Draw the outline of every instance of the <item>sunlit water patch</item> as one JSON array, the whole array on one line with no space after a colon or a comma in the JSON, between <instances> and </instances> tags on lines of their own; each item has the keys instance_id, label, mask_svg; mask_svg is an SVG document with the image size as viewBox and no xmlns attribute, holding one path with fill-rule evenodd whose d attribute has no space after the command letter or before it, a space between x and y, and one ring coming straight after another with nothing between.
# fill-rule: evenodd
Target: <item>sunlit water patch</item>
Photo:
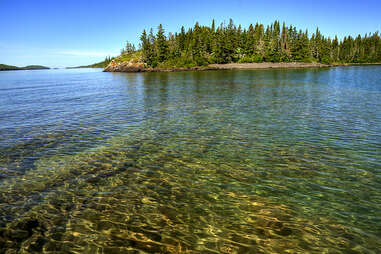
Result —
<instances>
[{"instance_id":1,"label":"sunlit water patch","mask_svg":"<svg viewBox=\"0 0 381 254\"><path fill-rule=\"evenodd\" d=\"M381 102L381 68L374 66L310 70L228 71L168 73L114 74L91 70L60 70L0 73L0 253L133 253L138 252L161 253L377 253L381 251Z\"/></svg>"}]
</instances>

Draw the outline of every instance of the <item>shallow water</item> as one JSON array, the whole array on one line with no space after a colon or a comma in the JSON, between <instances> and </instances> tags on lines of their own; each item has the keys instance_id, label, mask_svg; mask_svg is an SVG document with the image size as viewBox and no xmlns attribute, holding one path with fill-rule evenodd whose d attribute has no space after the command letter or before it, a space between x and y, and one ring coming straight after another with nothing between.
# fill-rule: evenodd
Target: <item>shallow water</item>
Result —
<instances>
[{"instance_id":1,"label":"shallow water","mask_svg":"<svg viewBox=\"0 0 381 254\"><path fill-rule=\"evenodd\" d=\"M381 253L381 66L294 70L219 71L164 73L106 73L92 69L0 72L0 253L40 253L137 253L141 252L178 253Z\"/></svg>"}]
</instances>

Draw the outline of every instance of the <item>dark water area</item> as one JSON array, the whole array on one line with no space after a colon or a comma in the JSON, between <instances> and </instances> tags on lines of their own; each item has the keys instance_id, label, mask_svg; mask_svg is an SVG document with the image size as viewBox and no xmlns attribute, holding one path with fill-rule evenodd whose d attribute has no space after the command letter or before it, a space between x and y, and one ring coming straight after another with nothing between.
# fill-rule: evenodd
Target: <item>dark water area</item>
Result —
<instances>
[{"instance_id":1,"label":"dark water area","mask_svg":"<svg viewBox=\"0 0 381 254\"><path fill-rule=\"evenodd\" d=\"M104 73L96 69L17 71L0 72L0 253L292 253L381 253L381 66L356 66L321 69L277 70L251 70L157 73Z\"/></svg>"}]
</instances>

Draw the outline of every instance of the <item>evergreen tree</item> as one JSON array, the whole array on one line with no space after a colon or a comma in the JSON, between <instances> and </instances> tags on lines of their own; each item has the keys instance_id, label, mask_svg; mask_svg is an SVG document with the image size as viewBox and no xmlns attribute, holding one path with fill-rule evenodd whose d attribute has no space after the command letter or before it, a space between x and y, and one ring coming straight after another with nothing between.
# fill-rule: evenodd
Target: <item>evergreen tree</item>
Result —
<instances>
[{"instance_id":1,"label":"evergreen tree","mask_svg":"<svg viewBox=\"0 0 381 254\"><path fill-rule=\"evenodd\" d=\"M147 35L146 30L143 30L143 32L141 36L140 37L141 43L141 47L143 59L144 63L145 62L149 65L150 65L150 61L151 45Z\"/></svg>"},{"instance_id":2,"label":"evergreen tree","mask_svg":"<svg viewBox=\"0 0 381 254\"><path fill-rule=\"evenodd\" d=\"M155 49L156 39L153 33L153 29L151 27L150 32L148 38L149 46L149 50L147 56L147 62L146 62L149 66L156 67L158 63L157 54Z\"/></svg>"},{"instance_id":3,"label":"evergreen tree","mask_svg":"<svg viewBox=\"0 0 381 254\"><path fill-rule=\"evenodd\" d=\"M181 31L177 38L178 38L178 42L179 48L182 52L185 48L185 42L186 38L185 29L183 25L181 28Z\"/></svg>"},{"instance_id":4,"label":"evergreen tree","mask_svg":"<svg viewBox=\"0 0 381 254\"><path fill-rule=\"evenodd\" d=\"M249 56L253 56L255 53L255 48L256 44L255 37L255 33L254 28L252 24L251 23L247 32L247 37L245 45L245 54Z\"/></svg>"},{"instance_id":5,"label":"evergreen tree","mask_svg":"<svg viewBox=\"0 0 381 254\"><path fill-rule=\"evenodd\" d=\"M332 40L331 51L330 56L332 61L334 62L338 62L339 60L339 44L337 36L336 35L333 41Z\"/></svg>"},{"instance_id":6,"label":"evergreen tree","mask_svg":"<svg viewBox=\"0 0 381 254\"><path fill-rule=\"evenodd\" d=\"M157 58L159 62L162 62L166 60L168 56L168 43L166 39L165 32L162 26L162 24L161 23L158 27L157 35L156 36L155 45Z\"/></svg>"},{"instance_id":7,"label":"evergreen tree","mask_svg":"<svg viewBox=\"0 0 381 254\"><path fill-rule=\"evenodd\" d=\"M128 54L134 53L136 50L135 45L131 43L128 41L126 43L125 49L125 53Z\"/></svg>"},{"instance_id":8,"label":"evergreen tree","mask_svg":"<svg viewBox=\"0 0 381 254\"><path fill-rule=\"evenodd\" d=\"M283 22L281 34L280 43L280 47L281 53L280 51L281 56L280 57L280 61L283 61L288 62L290 59L290 54L288 36L288 30L286 27L285 23Z\"/></svg>"}]
</instances>

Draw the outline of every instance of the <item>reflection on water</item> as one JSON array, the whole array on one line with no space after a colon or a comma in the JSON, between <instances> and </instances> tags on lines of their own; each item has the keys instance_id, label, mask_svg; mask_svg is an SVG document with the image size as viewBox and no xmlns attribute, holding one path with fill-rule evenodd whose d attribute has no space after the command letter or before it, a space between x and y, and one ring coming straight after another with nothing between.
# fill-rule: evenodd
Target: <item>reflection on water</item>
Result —
<instances>
[{"instance_id":1,"label":"reflection on water","mask_svg":"<svg viewBox=\"0 0 381 254\"><path fill-rule=\"evenodd\" d=\"M226 71L128 74L81 70L18 72L0 72L0 253L40 253L133 253L137 252L176 253L375 253L381 252L381 100L381 77L380 66L327 69L252 71Z\"/></svg>"}]
</instances>

